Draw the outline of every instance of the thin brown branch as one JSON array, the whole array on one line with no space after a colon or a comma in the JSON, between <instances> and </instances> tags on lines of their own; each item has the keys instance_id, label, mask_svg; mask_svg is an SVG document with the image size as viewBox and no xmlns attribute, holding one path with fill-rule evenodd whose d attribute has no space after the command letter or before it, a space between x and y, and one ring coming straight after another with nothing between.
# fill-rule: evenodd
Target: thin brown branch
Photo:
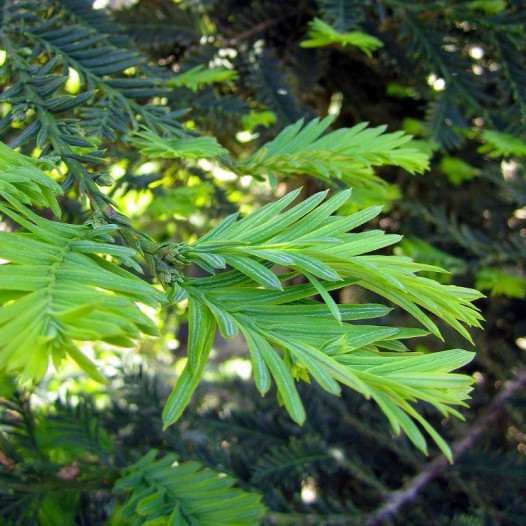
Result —
<instances>
[{"instance_id":1,"label":"thin brown branch","mask_svg":"<svg viewBox=\"0 0 526 526\"><path fill-rule=\"evenodd\" d=\"M278 17L267 20L256 25L240 33L236 36L230 39L225 40L222 44L228 46L232 46L236 45L239 41L244 40L253 36L269 28L277 25L291 15L291 13L287 13Z\"/></svg>"},{"instance_id":2,"label":"thin brown branch","mask_svg":"<svg viewBox=\"0 0 526 526\"><path fill-rule=\"evenodd\" d=\"M442 455L431 462L418 474L410 480L399 490L392 492L384 504L371 514L365 526L380 526L393 517L406 505L414 500L424 490L427 485L448 468L449 463L446 457ZM526 386L526 368L522 368L516 378L507 382L502 390L493 400L486 410L478 419L464 438L455 442L452 446L453 458L458 458L472 448L475 443L499 417L502 411L504 403Z\"/></svg>"}]
</instances>

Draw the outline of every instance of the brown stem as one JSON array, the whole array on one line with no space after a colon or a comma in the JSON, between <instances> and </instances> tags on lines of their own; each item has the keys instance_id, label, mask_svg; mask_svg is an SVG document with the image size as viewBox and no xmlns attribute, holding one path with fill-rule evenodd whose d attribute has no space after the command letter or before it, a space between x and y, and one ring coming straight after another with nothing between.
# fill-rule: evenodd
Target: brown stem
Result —
<instances>
[{"instance_id":1,"label":"brown stem","mask_svg":"<svg viewBox=\"0 0 526 526\"><path fill-rule=\"evenodd\" d=\"M291 13L286 13L279 17L267 20L256 25L240 33L236 36L223 42L224 45L233 46L237 44L240 41L248 38L278 24L290 16L291 16Z\"/></svg>"},{"instance_id":2,"label":"brown stem","mask_svg":"<svg viewBox=\"0 0 526 526\"><path fill-rule=\"evenodd\" d=\"M393 517L407 504L416 499L426 486L450 466L447 458L441 455L426 466L421 472L411 479L399 490L392 492L384 504L371 514L365 526L379 526ZM504 403L525 387L526 383L526 368L522 368L516 378L507 382L502 390L493 400L486 410L473 425L465 438L457 441L451 446L453 457L458 458L468 451L484 433L500 416Z\"/></svg>"}]
</instances>

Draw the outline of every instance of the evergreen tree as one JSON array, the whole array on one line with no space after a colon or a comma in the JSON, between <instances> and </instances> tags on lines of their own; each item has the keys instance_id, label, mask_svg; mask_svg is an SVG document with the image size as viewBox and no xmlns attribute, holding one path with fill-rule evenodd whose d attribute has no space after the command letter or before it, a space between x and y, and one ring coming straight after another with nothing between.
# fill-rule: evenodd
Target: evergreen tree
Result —
<instances>
[{"instance_id":1,"label":"evergreen tree","mask_svg":"<svg viewBox=\"0 0 526 526\"><path fill-rule=\"evenodd\" d=\"M526 119L524 10L520 2L404 2L264 2L139 2L116 13L95 8L86 0L2 0L1 7L2 144L0 150L1 273L0 292L0 370L3 392L0 515L5 524L260 524L380 524L395 516L439 475L447 478L451 488L433 487L429 499L442 505L416 507L405 517L414 523L520 523L523 467L510 451L521 439L522 411L509 403L526 382L523 370L475 421L475 411L518 363L523 326L517 323L525 292L523 141ZM255 384L225 380L229 364L217 366L217 349L248 354ZM499 450L488 455L469 449L496 418L509 428L506 436L494 434ZM483 297L473 286L497 296L482 303L493 340L480 334L482 316L473 302ZM500 495L485 487L478 477L489 472L509 478ZM470 396L474 373L483 388L473 411L459 409ZM162 364L173 361L172 344L183 343L175 381ZM143 367L118 364L141 341ZM424 466L415 449L428 453L428 439L444 456ZM442 348L444 338L453 348L477 343L480 361L459 373L473 358L473 351ZM440 421L439 415L467 418L467 424ZM504 354L498 366L492 342L501 343ZM395 491L405 475L415 475L405 490ZM447 504L454 495L469 503Z\"/></svg>"}]
</instances>

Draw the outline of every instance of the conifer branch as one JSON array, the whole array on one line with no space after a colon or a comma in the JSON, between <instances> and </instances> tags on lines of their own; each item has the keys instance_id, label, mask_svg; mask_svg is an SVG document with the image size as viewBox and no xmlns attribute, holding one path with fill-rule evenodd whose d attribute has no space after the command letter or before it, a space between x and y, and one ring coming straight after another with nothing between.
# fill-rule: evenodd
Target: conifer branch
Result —
<instances>
[{"instance_id":1,"label":"conifer branch","mask_svg":"<svg viewBox=\"0 0 526 526\"><path fill-rule=\"evenodd\" d=\"M449 468L451 462L442 454L431 462L399 490L392 492L384 504L373 512L365 524L369 526L380 526L400 513L405 506L415 500L425 489L429 484ZM455 442L451 446L453 457L457 459L470 450L474 445L488 429L501 416L505 403L523 390L526 385L526 368L522 368L518 373L515 379L507 381L501 391L492 401L485 411L474 423L464 438Z\"/></svg>"}]
</instances>

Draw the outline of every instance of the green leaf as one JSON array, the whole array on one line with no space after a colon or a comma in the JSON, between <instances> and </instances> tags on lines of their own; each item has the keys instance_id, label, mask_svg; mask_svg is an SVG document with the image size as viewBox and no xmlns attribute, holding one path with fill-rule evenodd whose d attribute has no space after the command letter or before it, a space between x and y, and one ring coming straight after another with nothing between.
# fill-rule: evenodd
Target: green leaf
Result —
<instances>
[{"instance_id":1,"label":"green leaf","mask_svg":"<svg viewBox=\"0 0 526 526\"><path fill-rule=\"evenodd\" d=\"M300 121L284 129L275 139L264 145L248 159L235 163L234 170L241 175L261 176L266 174L281 177L302 173L328 181L339 179L348 185L363 188L372 188L385 183L372 172L371 166L388 165L400 166L411 173L421 173L427 169L429 156L408 144L412 137L401 132L385 133L385 126L367 129L367 123L362 123L350 128L341 128L333 132L325 133L333 121L335 116L329 116L322 120L316 119L305 125Z\"/></svg>"},{"instance_id":2,"label":"green leaf","mask_svg":"<svg viewBox=\"0 0 526 526\"><path fill-rule=\"evenodd\" d=\"M502 270L489 267L486 267L479 270L476 275L476 288L483 290L489 290L492 296L501 295L511 298L523 299L526 294L526 278L514 275Z\"/></svg>"},{"instance_id":3,"label":"green leaf","mask_svg":"<svg viewBox=\"0 0 526 526\"><path fill-rule=\"evenodd\" d=\"M281 283L277 276L264 266L256 261L250 259L237 256L224 256L227 263L266 288L273 289L282 289Z\"/></svg>"},{"instance_id":4,"label":"green leaf","mask_svg":"<svg viewBox=\"0 0 526 526\"><path fill-rule=\"evenodd\" d=\"M210 335L208 332L210 328L215 326L212 314L207 306L194 298L189 298L188 303L188 314L189 333L188 344L188 362L192 371L195 373L202 361L202 353L209 353L208 344L210 341Z\"/></svg>"},{"instance_id":5,"label":"green leaf","mask_svg":"<svg viewBox=\"0 0 526 526\"><path fill-rule=\"evenodd\" d=\"M237 79L238 75L236 71L232 69L220 68L216 68L206 69L204 65L199 65L183 73L178 74L166 82L166 85L172 87L185 87L193 91L197 91L205 85L225 82Z\"/></svg>"},{"instance_id":6,"label":"green leaf","mask_svg":"<svg viewBox=\"0 0 526 526\"><path fill-rule=\"evenodd\" d=\"M69 355L85 373L93 379L98 382L103 383L107 382L106 377L99 372L96 365L83 354L74 344L68 347L67 351Z\"/></svg>"},{"instance_id":7,"label":"green leaf","mask_svg":"<svg viewBox=\"0 0 526 526\"><path fill-rule=\"evenodd\" d=\"M191 160L201 158L211 158L223 155L228 152L224 148L220 146L215 138L211 137L191 137L178 139L166 138L160 136L146 128L141 131L133 132L130 141L134 147L138 148L141 154L147 157L175 159L181 158Z\"/></svg>"},{"instance_id":8,"label":"green leaf","mask_svg":"<svg viewBox=\"0 0 526 526\"><path fill-rule=\"evenodd\" d=\"M301 42L300 46L306 48L320 47L337 44L343 47L350 45L358 47L362 51L370 58L373 51L383 46L383 43L375 37L366 34L360 31L356 31L341 33L320 19L316 18L309 23L308 39Z\"/></svg>"},{"instance_id":9,"label":"green leaf","mask_svg":"<svg viewBox=\"0 0 526 526\"><path fill-rule=\"evenodd\" d=\"M272 375L275 381L283 402L292 419L299 424L303 424L306 416L302 402L294 385L294 381L291 373L284 364L268 341L257 332L252 330L247 327L240 327L249 346L256 349L261 355Z\"/></svg>"},{"instance_id":10,"label":"green leaf","mask_svg":"<svg viewBox=\"0 0 526 526\"><path fill-rule=\"evenodd\" d=\"M308 279L316 289L329 309L331 313L338 322L341 322L342 320L341 312L333 299L323 285L313 277L309 274L305 274Z\"/></svg>"},{"instance_id":11,"label":"green leaf","mask_svg":"<svg viewBox=\"0 0 526 526\"><path fill-rule=\"evenodd\" d=\"M193 298L189 301L193 308L193 315L189 322L188 360L175 386L170 394L162 413L163 424L165 428L174 423L185 409L198 385L205 368L213 342L216 324L213 316L209 309Z\"/></svg>"},{"instance_id":12,"label":"green leaf","mask_svg":"<svg viewBox=\"0 0 526 526\"><path fill-rule=\"evenodd\" d=\"M182 526L188 524L211 525L221 525L254 526L260 522L265 512L260 496L234 487L235 480L231 477L210 470L195 462L177 462L177 456L169 454L155 461L157 452L152 450L137 462L125 468L115 487L116 491L126 495L126 501L115 506L109 524L116 526L125 522L136 524L171 524Z\"/></svg>"},{"instance_id":13,"label":"green leaf","mask_svg":"<svg viewBox=\"0 0 526 526\"><path fill-rule=\"evenodd\" d=\"M482 132L481 137L485 143L477 149L479 152L487 155L492 158L507 157L514 156L523 158L526 157L526 143L518 137L508 134L491 130L486 130Z\"/></svg>"},{"instance_id":14,"label":"green leaf","mask_svg":"<svg viewBox=\"0 0 526 526\"><path fill-rule=\"evenodd\" d=\"M115 344L129 346L142 334L157 335L158 331L154 323L138 309L136 301L156 307L165 301L163 294L140 279L104 258L109 255L129 261L136 251L100 241L99 237L115 230L115 226L91 230L87 227L54 222L36 214L21 202L20 197L31 197L24 201L28 204L36 199L40 202L41 190L49 190L52 194L46 194L47 202L53 194L61 192L55 182L37 168L36 162L8 149L2 145L0 149L0 193L6 201L0 204L0 210L28 230L15 232L0 232L0 255L7 263L0 266L0 296L8 297L10 302L0 307L0 368L9 373L14 372L29 381L39 381L46 371L51 360L57 368L68 354L83 371L97 381L104 382L105 378L77 346L76 341L96 342L105 341Z\"/></svg>"},{"instance_id":15,"label":"green leaf","mask_svg":"<svg viewBox=\"0 0 526 526\"><path fill-rule=\"evenodd\" d=\"M467 163L461 159L455 157L445 156L440 160L439 168L447 177L452 184L459 187L464 181L468 181L481 175L481 171Z\"/></svg>"},{"instance_id":16,"label":"green leaf","mask_svg":"<svg viewBox=\"0 0 526 526\"><path fill-rule=\"evenodd\" d=\"M213 303L205 299L205 303L213 314L215 318L222 336L226 338L232 338L238 334L238 328L235 322L231 316L224 310L217 306Z\"/></svg>"},{"instance_id":17,"label":"green leaf","mask_svg":"<svg viewBox=\"0 0 526 526\"><path fill-rule=\"evenodd\" d=\"M260 349L261 345L265 345L266 342L262 343L258 337L257 333L253 333L249 328L244 328L243 332L250 354L255 382L257 388L261 395L264 396L271 386L271 382L269 368L266 363L262 350Z\"/></svg>"}]
</instances>

